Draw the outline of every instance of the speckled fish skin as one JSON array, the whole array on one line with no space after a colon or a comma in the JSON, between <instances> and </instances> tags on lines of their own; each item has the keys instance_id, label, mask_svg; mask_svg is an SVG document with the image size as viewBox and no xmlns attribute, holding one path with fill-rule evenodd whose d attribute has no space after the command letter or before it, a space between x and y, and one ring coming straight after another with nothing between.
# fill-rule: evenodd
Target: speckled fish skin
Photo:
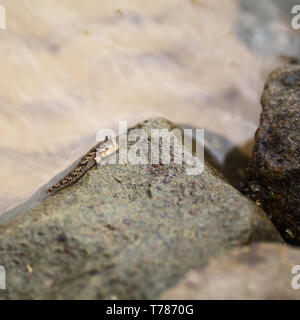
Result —
<instances>
[{"instance_id":1,"label":"speckled fish skin","mask_svg":"<svg viewBox=\"0 0 300 320\"><path fill-rule=\"evenodd\" d=\"M56 192L73 184L86 174L90 169L96 165L96 161L95 159L97 151L99 147L100 143L95 146L82 158L77 166L69 173L62 179L55 184L50 188L48 189L47 194L51 194Z\"/></svg>"},{"instance_id":2,"label":"speckled fish skin","mask_svg":"<svg viewBox=\"0 0 300 320\"><path fill-rule=\"evenodd\" d=\"M96 157L98 152L98 156L105 158L106 156L110 154L110 150L116 149L111 147L115 145L113 144L110 138L106 137L105 140L97 144L84 155L76 167L72 170L66 176L51 187L47 192L47 194L52 194L75 183L77 181L82 177L92 168L97 164ZM99 154L100 151L100 156Z\"/></svg>"}]
</instances>

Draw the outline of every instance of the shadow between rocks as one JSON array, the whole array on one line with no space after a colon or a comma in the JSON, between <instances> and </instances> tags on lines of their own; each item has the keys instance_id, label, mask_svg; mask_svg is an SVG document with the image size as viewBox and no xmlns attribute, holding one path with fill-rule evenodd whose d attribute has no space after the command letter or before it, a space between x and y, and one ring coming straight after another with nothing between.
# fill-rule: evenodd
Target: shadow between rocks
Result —
<instances>
[{"instance_id":1,"label":"shadow between rocks","mask_svg":"<svg viewBox=\"0 0 300 320\"><path fill-rule=\"evenodd\" d=\"M242 191L242 184L244 180L245 176L245 172L249 162L254 144L254 138L249 140L242 146L237 146L227 139L209 130L205 129L204 140L205 147L204 150L204 156L206 161L221 172L230 183L233 186L240 191ZM196 149L195 132L196 128L186 125L181 125L181 128L186 129L193 129L193 151L197 150Z\"/></svg>"}]
</instances>

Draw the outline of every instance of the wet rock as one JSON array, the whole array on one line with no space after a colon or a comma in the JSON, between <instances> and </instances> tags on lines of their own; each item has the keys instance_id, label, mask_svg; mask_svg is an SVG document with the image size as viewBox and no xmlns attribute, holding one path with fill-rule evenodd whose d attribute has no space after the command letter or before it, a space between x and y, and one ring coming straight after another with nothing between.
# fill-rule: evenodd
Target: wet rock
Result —
<instances>
[{"instance_id":1,"label":"wet rock","mask_svg":"<svg viewBox=\"0 0 300 320\"><path fill-rule=\"evenodd\" d=\"M267 300L280 299L300 299L300 276L297 277L297 269L292 273L293 267L299 264L300 258L300 250L285 245L273 244L258 244L236 249L228 254L212 259L208 265L201 270L192 270L187 273L177 285L163 293L161 299L196 299L263 299Z\"/></svg>"},{"instance_id":2,"label":"wet rock","mask_svg":"<svg viewBox=\"0 0 300 320\"><path fill-rule=\"evenodd\" d=\"M262 112L260 120L260 124L255 137L256 142L253 150L253 154L247 172L245 192L249 194L251 198L261 205L268 214L286 240L292 243L300 244L300 98L299 94L300 86L300 66L289 66L280 68L272 73L267 80L262 97Z\"/></svg>"},{"instance_id":3,"label":"wet rock","mask_svg":"<svg viewBox=\"0 0 300 320\"><path fill-rule=\"evenodd\" d=\"M7 290L0 292L0 297L7 299L114 299L155 298L164 290L172 285L191 268L199 267L205 264L209 257L216 255L234 247L258 241L268 240L281 241L280 235L262 210L244 197L224 180L214 169L207 165L201 175L186 175L186 165L166 164L147 165L141 164L133 165L107 164L101 167L95 167L73 185L40 202L38 205L0 226L0 264L7 269ZM149 130L162 128L173 129L175 125L163 119L156 119L140 123L136 128ZM128 147L130 152L136 145L130 143Z\"/></svg>"}]
</instances>

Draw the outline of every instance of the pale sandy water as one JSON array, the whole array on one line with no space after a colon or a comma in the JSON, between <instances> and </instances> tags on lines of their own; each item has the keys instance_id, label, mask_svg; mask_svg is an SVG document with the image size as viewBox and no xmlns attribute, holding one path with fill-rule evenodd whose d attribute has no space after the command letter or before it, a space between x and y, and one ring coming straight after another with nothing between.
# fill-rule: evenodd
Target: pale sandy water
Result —
<instances>
[{"instance_id":1,"label":"pale sandy water","mask_svg":"<svg viewBox=\"0 0 300 320\"><path fill-rule=\"evenodd\" d=\"M259 101L265 79L269 71L284 62L280 55L298 54L298 42L293 41L295 34L290 29L288 16L280 16L280 8L285 1L273 1L275 20L259 20L260 29L251 29L257 22L251 12L243 16L240 11L252 1L216 0L113 0L1 0L7 11L7 29L0 34L0 213L24 201L59 172L66 168L94 144L97 131L105 126L116 129L119 120L128 120L130 125L151 116L163 116L186 127L204 128L227 142L218 157L224 159L236 145L247 156L250 151L249 146L258 123L260 108ZM273 49L265 51L272 43ZM286 39L292 39L290 44Z\"/></svg>"}]
</instances>

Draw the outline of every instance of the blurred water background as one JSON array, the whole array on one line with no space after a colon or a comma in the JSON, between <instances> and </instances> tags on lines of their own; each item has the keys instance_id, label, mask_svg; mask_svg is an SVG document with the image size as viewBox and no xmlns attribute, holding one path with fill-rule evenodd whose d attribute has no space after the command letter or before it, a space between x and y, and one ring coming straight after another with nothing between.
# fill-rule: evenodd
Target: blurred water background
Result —
<instances>
[{"instance_id":1,"label":"blurred water background","mask_svg":"<svg viewBox=\"0 0 300 320\"><path fill-rule=\"evenodd\" d=\"M291 29L291 9L298 1L280 0L115 0L1 0L0 4L6 8L7 28L0 34L0 214L23 202L59 172L67 167L96 143L95 139L97 131L104 127L117 129L119 120L127 120L130 125L152 116L163 116L185 127L205 128L207 145L215 163L237 187L250 153L260 114L260 97L267 74L277 66L287 63L297 63L300 56L300 32Z\"/></svg>"}]
</instances>

